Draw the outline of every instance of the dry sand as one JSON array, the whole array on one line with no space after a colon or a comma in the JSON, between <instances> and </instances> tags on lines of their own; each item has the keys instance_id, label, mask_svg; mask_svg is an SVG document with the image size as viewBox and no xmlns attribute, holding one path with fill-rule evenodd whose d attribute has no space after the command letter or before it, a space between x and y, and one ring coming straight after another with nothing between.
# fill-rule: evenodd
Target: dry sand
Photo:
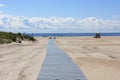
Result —
<instances>
[{"instance_id":1,"label":"dry sand","mask_svg":"<svg viewBox=\"0 0 120 80\"><path fill-rule=\"evenodd\" d=\"M100 39L94 39L91 37L61 37L56 39L56 42L59 46L62 49L68 54L79 67L83 72L87 78L89 80L120 80L120 37L103 37Z\"/></svg>"},{"instance_id":2,"label":"dry sand","mask_svg":"<svg viewBox=\"0 0 120 80\"><path fill-rule=\"evenodd\" d=\"M46 46L48 42L48 39L46 38L39 38L41 37L37 38L38 41L33 43L31 42L24 42L20 44L18 43L6 44L0 45L0 80L36 80L37 77L41 68L46 52Z\"/></svg>"},{"instance_id":3,"label":"dry sand","mask_svg":"<svg viewBox=\"0 0 120 80\"><path fill-rule=\"evenodd\" d=\"M56 39L56 42L60 48L64 50L73 60L80 68L83 72L87 78L89 80L120 80L120 37L103 37L100 39L94 39L91 37L61 37ZM46 51L46 46L48 42L48 39L46 38L39 38L41 37L37 38L38 42L33 43L29 42L24 42L20 44L16 43L0 45L0 80L36 80L37 77L41 68L43 61L45 57Z\"/></svg>"}]
</instances>

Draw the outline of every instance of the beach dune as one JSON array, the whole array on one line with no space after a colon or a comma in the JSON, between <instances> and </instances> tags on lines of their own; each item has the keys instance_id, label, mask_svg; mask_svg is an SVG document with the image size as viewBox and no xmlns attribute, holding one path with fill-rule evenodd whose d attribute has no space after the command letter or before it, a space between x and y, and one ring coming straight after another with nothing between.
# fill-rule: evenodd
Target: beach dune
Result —
<instances>
[{"instance_id":1,"label":"beach dune","mask_svg":"<svg viewBox=\"0 0 120 80\"><path fill-rule=\"evenodd\" d=\"M35 39L39 40L36 42L27 42L25 41L20 44L19 43L5 44L0 45L0 80L36 80L41 68L43 61L45 57L46 52L46 48L48 40L47 38L39 38L41 37Z\"/></svg>"}]
</instances>

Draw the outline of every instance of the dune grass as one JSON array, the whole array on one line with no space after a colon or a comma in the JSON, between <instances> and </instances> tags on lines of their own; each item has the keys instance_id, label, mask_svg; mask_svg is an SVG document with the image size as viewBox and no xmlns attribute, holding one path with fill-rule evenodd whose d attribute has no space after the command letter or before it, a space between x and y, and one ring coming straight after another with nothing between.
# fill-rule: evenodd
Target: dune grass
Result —
<instances>
[{"instance_id":1,"label":"dune grass","mask_svg":"<svg viewBox=\"0 0 120 80\"><path fill-rule=\"evenodd\" d=\"M0 32L0 44L8 43L15 42L19 42L20 44L23 40L34 41L35 41L35 38L31 36L24 34L19 33L5 32Z\"/></svg>"}]
</instances>

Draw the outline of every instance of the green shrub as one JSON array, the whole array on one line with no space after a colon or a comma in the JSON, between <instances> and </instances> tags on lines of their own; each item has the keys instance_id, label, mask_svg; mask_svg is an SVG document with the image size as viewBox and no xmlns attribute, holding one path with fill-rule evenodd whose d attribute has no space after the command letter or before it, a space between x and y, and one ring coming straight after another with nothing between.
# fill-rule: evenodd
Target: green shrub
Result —
<instances>
[{"instance_id":1,"label":"green shrub","mask_svg":"<svg viewBox=\"0 0 120 80\"><path fill-rule=\"evenodd\" d=\"M19 33L16 34L11 32L0 32L0 44L9 43L13 42L17 42L17 39L22 40L36 41L35 40L35 38L31 36ZM21 43L20 41L19 43Z\"/></svg>"}]
</instances>

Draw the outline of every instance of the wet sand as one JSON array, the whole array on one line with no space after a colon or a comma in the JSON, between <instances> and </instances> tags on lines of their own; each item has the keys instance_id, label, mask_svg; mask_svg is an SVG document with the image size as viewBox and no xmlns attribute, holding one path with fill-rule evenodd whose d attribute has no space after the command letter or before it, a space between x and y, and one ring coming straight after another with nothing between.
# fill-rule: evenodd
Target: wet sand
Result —
<instances>
[{"instance_id":1,"label":"wet sand","mask_svg":"<svg viewBox=\"0 0 120 80\"><path fill-rule=\"evenodd\" d=\"M40 38L40 37L36 39L39 41L32 43L33 42L28 42L24 41L24 42L20 44L18 43L4 44L0 45L0 80L36 80L37 77L41 68L43 61L45 57L46 51L46 47L48 42L48 38Z\"/></svg>"},{"instance_id":2,"label":"wet sand","mask_svg":"<svg viewBox=\"0 0 120 80\"><path fill-rule=\"evenodd\" d=\"M73 60L79 67L83 72L87 78L89 80L120 80L120 37L103 37L100 39L94 39L91 37L60 37L56 39L56 42L60 48L64 50Z\"/></svg>"}]
</instances>

